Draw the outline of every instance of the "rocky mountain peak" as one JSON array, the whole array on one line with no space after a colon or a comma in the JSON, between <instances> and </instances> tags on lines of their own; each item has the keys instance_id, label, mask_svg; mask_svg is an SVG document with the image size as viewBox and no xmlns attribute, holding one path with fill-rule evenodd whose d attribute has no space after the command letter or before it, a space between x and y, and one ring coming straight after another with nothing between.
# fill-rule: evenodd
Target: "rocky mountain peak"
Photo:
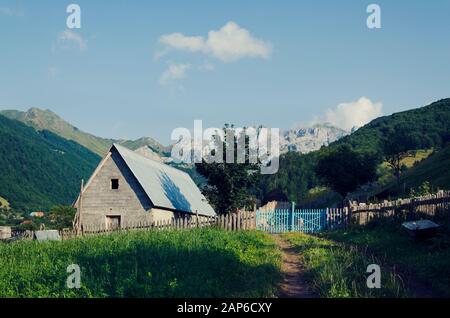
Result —
<instances>
[{"instance_id":1,"label":"rocky mountain peak","mask_svg":"<svg viewBox=\"0 0 450 318\"><path fill-rule=\"evenodd\" d=\"M323 146L326 146L348 134L349 132L339 128L335 127L328 123L321 123L310 126L299 127L285 131L281 136L280 145L280 152L284 153L292 151L295 152L307 153L318 150Z\"/></svg>"}]
</instances>

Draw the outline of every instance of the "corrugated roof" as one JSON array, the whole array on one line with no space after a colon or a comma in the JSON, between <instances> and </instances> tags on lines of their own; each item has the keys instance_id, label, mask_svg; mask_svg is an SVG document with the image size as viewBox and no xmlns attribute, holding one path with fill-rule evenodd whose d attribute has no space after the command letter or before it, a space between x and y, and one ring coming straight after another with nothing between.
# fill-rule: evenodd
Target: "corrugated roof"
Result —
<instances>
[{"instance_id":1,"label":"corrugated roof","mask_svg":"<svg viewBox=\"0 0 450 318\"><path fill-rule=\"evenodd\" d=\"M199 215L215 216L216 214L214 210L188 174L165 164L157 162L134 152L118 144L112 145L118 152L134 175L150 199L156 207L166 208L181 211L194 213L198 212Z\"/></svg>"}]
</instances>

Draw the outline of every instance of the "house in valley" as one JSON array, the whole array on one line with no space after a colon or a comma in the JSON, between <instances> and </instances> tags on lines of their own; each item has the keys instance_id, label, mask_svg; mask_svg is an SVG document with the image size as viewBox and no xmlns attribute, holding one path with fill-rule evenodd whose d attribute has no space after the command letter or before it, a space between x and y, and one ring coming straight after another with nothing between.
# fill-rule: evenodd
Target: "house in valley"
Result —
<instances>
[{"instance_id":1,"label":"house in valley","mask_svg":"<svg viewBox=\"0 0 450 318\"><path fill-rule=\"evenodd\" d=\"M45 213L40 211L38 211L30 213L30 216L33 217L37 218L41 218L45 216Z\"/></svg>"},{"instance_id":2,"label":"house in valley","mask_svg":"<svg viewBox=\"0 0 450 318\"><path fill-rule=\"evenodd\" d=\"M123 228L140 223L149 223L157 221L165 221L187 215L216 216L215 212L189 175L182 171L160 162L155 161L132 151L118 144L114 144L106 156L100 163L86 184L82 188L74 206L77 210L74 223L77 228L93 227L110 229L115 228Z\"/></svg>"}]
</instances>

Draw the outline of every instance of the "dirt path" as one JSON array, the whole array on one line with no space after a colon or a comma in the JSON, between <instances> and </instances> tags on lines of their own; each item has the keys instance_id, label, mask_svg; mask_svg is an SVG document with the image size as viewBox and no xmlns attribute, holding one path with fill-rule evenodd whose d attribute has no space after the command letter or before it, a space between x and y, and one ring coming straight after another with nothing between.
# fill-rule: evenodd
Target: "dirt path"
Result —
<instances>
[{"instance_id":1,"label":"dirt path","mask_svg":"<svg viewBox=\"0 0 450 318\"><path fill-rule=\"evenodd\" d=\"M303 267L297 251L286 241L279 235L273 235L275 241L281 250L282 252L282 263L283 281L279 284L278 296L282 298L314 298L315 296L308 284L304 278Z\"/></svg>"}]
</instances>

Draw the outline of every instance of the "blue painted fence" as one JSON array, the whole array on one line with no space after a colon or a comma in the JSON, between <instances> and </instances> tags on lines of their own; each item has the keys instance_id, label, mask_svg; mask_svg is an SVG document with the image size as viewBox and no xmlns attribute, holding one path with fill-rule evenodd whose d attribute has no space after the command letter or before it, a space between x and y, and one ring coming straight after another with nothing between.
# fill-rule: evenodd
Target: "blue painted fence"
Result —
<instances>
[{"instance_id":1,"label":"blue painted fence","mask_svg":"<svg viewBox=\"0 0 450 318\"><path fill-rule=\"evenodd\" d=\"M297 232L310 233L316 233L326 229L333 229L347 226L349 219L348 211L346 208L342 209L296 209L295 209L294 205L292 209L278 209L270 211L262 210L258 210L256 213L256 229L271 233Z\"/></svg>"}]
</instances>

